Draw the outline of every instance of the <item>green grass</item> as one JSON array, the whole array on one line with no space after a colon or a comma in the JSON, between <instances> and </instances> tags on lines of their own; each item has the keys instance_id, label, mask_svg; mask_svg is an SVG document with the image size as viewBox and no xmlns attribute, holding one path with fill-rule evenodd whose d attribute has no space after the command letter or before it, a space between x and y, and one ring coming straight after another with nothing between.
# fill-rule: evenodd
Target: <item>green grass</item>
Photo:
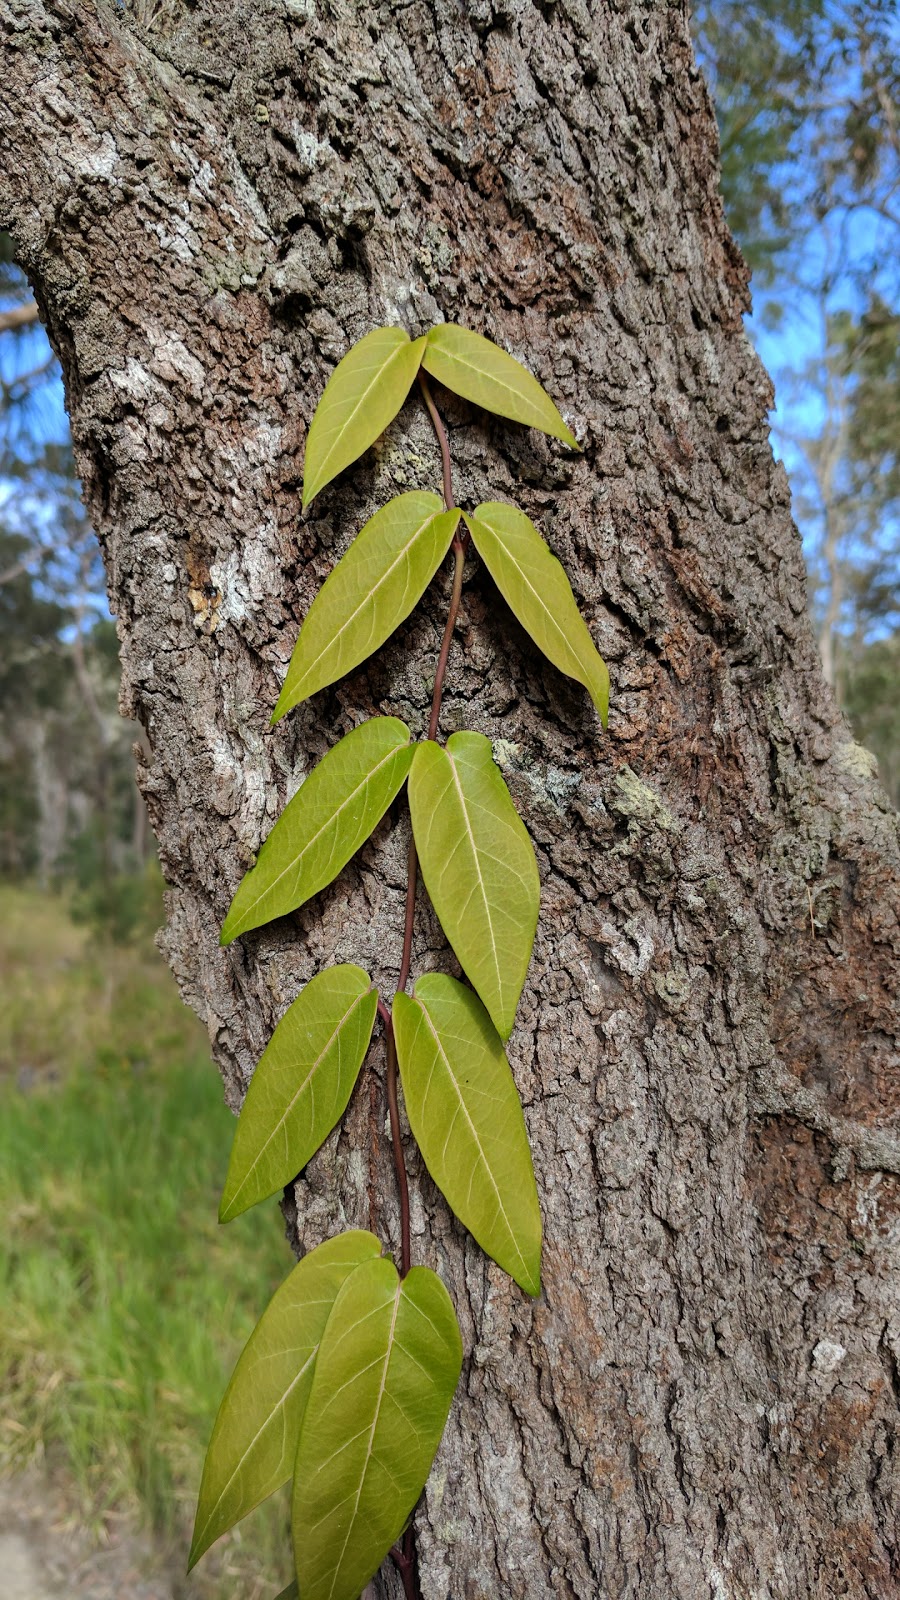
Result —
<instances>
[{"instance_id":1,"label":"green grass","mask_svg":"<svg viewBox=\"0 0 900 1600\"><path fill-rule=\"evenodd\" d=\"M64 902L0 887L0 968L6 975L0 1016L0 1380L5 1395L0 1456L11 1467L40 1457L72 1483L82 1512L99 1520L112 1508L136 1510L162 1540L177 1546L187 1535L208 1433L230 1368L274 1288L293 1264L274 1202L221 1229L215 1218L234 1126L201 1028L181 1004L173 980L148 942L126 951L98 947L69 920ZM184 1589L184 1594L274 1594L285 1580L289 1558L281 1504L252 1518Z\"/></svg>"}]
</instances>

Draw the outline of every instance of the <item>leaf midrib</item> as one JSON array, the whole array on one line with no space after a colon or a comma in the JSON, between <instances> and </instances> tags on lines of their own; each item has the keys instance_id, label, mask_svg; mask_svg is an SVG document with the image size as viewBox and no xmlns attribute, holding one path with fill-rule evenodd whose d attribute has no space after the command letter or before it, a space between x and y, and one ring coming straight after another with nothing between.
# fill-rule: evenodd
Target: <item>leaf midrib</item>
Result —
<instances>
[{"instance_id":1,"label":"leaf midrib","mask_svg":"<svg viewBox=\"0 0 900 1600\"><path fill-rule=\"evenodd\" d=\"M372 589L367 592L355 609L336 632L332 634L327 646L293 686L286 681L285 688L292 687L293 693L303 685L304 680L310 676L311 672L333 653L341 637L357 618L367 605L374 605L379 591L386 584L401 561L407 558L415 543L424 533L428 526L444 513L438 510L425 519L418 527L405 545L379 579Z\"/></svg>"},{"instance_id":2,"label":"leaf midrib","mask_svg":"<svg viewBox=\"0 0 900 1600\"><path fill-rule=\"evenodd\" d=\"M247 916L251 916L260 904L281 882L286 875L297 868L309 851L362 790L366 788L383 768L398 754L409 747L409 739L406 743L395 746L373 767L369 770L364 778L333 812L293 859L276 877L272 879L243 913L242 922L236 933L244 931ZM297 799L302 792L301 786Z\"/></svg>"},{"instance_id":3,"label":"leaf midrib","mask_svg":"<svg viewBox=\"0 0 900 1600\"><path fill-rule=\"evenodd\" d=\"M486 383L497 387L529 406L533 411L540 415L541 409L536 400L504 380L491 373L487 373L474 362L469 360L437 342L431 348L449 360L453 361L473 372ZM530 379L540 390L539 382L523 367L523 376ZM501 349L500 353L512 362L517 360ZM556 410L548 396L548 405Z\"/></svg>"},{"instance_id":4,"label":"leaf midrib","mask_svg":"<svg viewBox=\"0 0 900 1600\"><path fill-rule=\"evenodd\" d=\"M494 926L494 921L481 868L479 855L466 804L466 800L454 758L448 750L444 752L450 765L461 809L470 846L475 862L475 868L490 932L490 948L496 975L498 996L502 1008L504 996L504 987L500 970Z\"/></svg>"},{"instance_id":5,"label":"leaf midrib","mask_svg":"<svg viewBox=\"0 0 900 1600\"><path fill-rule=\"evenodd\" d=\"M377 368L373 377L349 414L340 425L331 445L323 455L318 476L320 480L343 437L368 399L372 390L385 375L393 362L403 353L412 347L412 342L407 338L404 342L398 343L386 360Z\"/></svg>"},{"instance_id":6,"label":"leaf midrib","mask_svg":"<svg viewBox=\"0 0 900 1600\"><path fill-rule=\"evenodd\" d=\"M531 1273L520 1248L488 1159L448 1056L425 1004L413 997L413 1003L417 1004L433 1038L440 1059L444 1062L446 1071L470 1130L489 1181L496 1196L498 1207L506 1226L510 1241L521 1264L525 1275L530 1279Z\"/></svg>"},{"instance_id":7,"label":"leaf midrib","mask_svg":"<svg viewBox=\"0 0 900 1600\"><path fill-rule=\"evenodd\" d=\"M311 1066L305 1078L298 1088L248 1169L244 1178L225 1209L230 1211L255 1170L272 1141L281 1129L308 1085L354 1011L372 992L371 985L355 998L338 1023L327 1042Z\"/></svg>"},{"instance_id":8,"label":"leaf midrib","mask_svg":"<svg viewBox=\"0 0 900 1600\"><path fill-rule=\"evenodd\" d=\"M309 1354L293 1380L286 1388L276 1404L270 1411L247 1445L221 1490L203 1525L198 1538L201 1545L207 1529L247 1458L265 1432L273 1423L278 1414L283 1411L288 1399L315 1358L321 1341L319 1339L311 1349ZM194 1545L199 1541L195 1540Z\"/></svg>"},{"instance_id":9,"label":"leaf midrib","mask_svg":"<svg viewBox=\"0 0 900 1600\"><path fill-rule=\"evenodd\" d=\"M587 671L581 657L557 622L553 614L546 605L539 592L530 581L525 570L495 527L487 518L475 516L472 520L482 523L497 542L501 550L513 565L561 641L567 658L574 660L582 672ZM547 553L553 561L557 560L549 549ZM579 613L576 613L580 623L586 627Z\"/></svg>"},{"instance_id":10,"label":"leaf midrib","mask_svg":"<svg viewBox=\"0 0 900 1600\"><path fill-rule=\"evenodd\" d=\"M328 1599L333 1595L343 1561L355 1524L358 1513L359 1505L372 1457L372 1447L386 1389L388 1370L403 1287L402 1282L398 1281L395 1291L395 1299L386 1346L384 1362L376 1405L353 1509L342 1549L334 1568L334 1573Z\"/></svg>"}]
</instances>

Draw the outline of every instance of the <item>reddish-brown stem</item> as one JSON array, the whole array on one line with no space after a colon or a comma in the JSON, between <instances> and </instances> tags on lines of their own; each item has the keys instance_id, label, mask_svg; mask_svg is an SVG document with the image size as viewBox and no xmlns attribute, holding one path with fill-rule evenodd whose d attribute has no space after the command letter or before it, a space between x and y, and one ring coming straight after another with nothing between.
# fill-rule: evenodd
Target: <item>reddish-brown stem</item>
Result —
<instances>
[{"instance_id":1,"label":"reddish-brown stem","mask_svg":"<svg viewBox=\"0 0 900 1600\"><path fill-rule=\"evenodd\" d=\"M386 1043L386 1085L392 1148L400 1210L401 1234L401 1277L406 1277L411 1265L411 1245L409 1188L401 1136L399 1109L397 1053L392 1014L379 997L378 1009L384 1023ZM428 739L436 739L439 722L443 688L451 643L460 604L468 533L461 538L456 532L452 545L455 564L448 612L436 670L428 732ZM397 992L405 992L411 964L418 866L415 839L410 837L403 945ZM420 369L419 382L441 451L444 501L447 510L455 509L447 435L424 374ZM394 1546L391 1553L401 1576L406 1600L421 1600L413 1530L411 1524L405 1532L402 1545Z\"/></svg>"},{"instance_id":2,"label":"reddish-brown stem","mask_svg":"<svg viewBox=\"0 0 900 1600\"><path fill-rule=\"evenodd\" d=\"M432 706L427 737L431 740L436 738L440 714L443 685L452 637L458 612L461 596L465 558L465 544L454 536L453 547L455 563L450 602L435 678Z\"/></svg>"},{"instance_id":3,"label":"reddish-brown stem","mask_svg":"<svg viewBox=\"0 0 900 1600\"><path fill-rule=\"evenodd\" d=\"M405 991L411 962L417 878L417 852L414 838L411 832L408 853L408 872L403 947L400 971L398 978L398 991Z\"/></svg>"},{"instance_id":4,"label":"reddish-brown stem","mask_svg":"<svg viewBox=\"0 0 900 1600\"><path fill-rule=\"evenodd\" d=\"M397 1056L392 1018L385 1028L387 1052L386 1079L392 1148L401 1214L401 1277L405 1277L410 1270L411 1256L409 1189L402 1144L399 1114Z\"/></svg>"},{"instance_id":5,"label":"reddish-brown stem","mask_svg":"<svg viewBox=\"0 0 900 1600\"><path fill-rule=\"evenodd\" d=\"M442 461L443 487L445 506L447 510L454 509L454 504L449 443L444 425L435 405L425 372L420 368L418 374L418 380L440 448Z\"/></svg>"},{"instance_id":6,"label":"reddish-brown stem","mask_svg":"<svg viewBox=\"0 0 900 1600\"><path fill-rule=\"evenodd\" d=\"M410 1525L405 1532L402 1545L393 1546L390 1553L400 1573L403 1584L406 1600L420 1600L415 1552L412 1526Z\"/></svg>"}]
</instances>

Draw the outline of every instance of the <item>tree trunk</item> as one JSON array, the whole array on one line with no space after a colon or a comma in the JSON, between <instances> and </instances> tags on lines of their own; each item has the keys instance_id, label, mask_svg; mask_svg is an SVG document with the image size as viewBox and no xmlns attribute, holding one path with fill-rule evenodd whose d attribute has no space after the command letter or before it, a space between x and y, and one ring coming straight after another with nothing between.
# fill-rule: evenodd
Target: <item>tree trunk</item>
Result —
<instances>
[{"instance_id":1,"label":"tree trunk","mask_svg":"<svg viewBox=\"0 0 900 1600\"><path fill-rule=\"evenodd\" d=\"M397 714L422 731L449 580L369 664L268 731L268 720L304 610L365 516L394 492L441 482L429 421L413 399L377 449L300 517L304 432L332 365L371 326L392 321L417 334L444 316L484 332L529 364L585 444L581 457L445 398L460 500L510 499L532 514L563 561L613 677L612 715L605 738L584 694L540 660L473 561L450 665L444 729L458 721L490 735L540 857L543 912L510 1056L526 1106L546 1226L543 1297L532 1305L457 1227L422 1169L415 1167L414 1256L443 1273L461 1316L468 1366L418 1520L426 1599L757 1600L900 1595L894 1525L899 1352L896 1111L897 823L824 685L807 614L802 554L766 425L771 388L742 330L747 275L722 221L712 109L691 55L685 8L642 0L267 0L253 5L6 0L1 204L64 366L79 469L104 553L123 646L122 712L143 724L150 747L140 775L171 889L165 947L185 997L203 1018L234 1109L275 1021L323 962L359 960L389 996L399 960L408 820L399 806L335 885L300 913L220 951L216 937L233 891L289 793L336 738L372 712ZM295 1186L289 1221L299 1248L349 1224L397 1235L378 1051L344 1123ZM435 922L420 903L413 970L447 961Z\"/></svg>"}]
</instances>

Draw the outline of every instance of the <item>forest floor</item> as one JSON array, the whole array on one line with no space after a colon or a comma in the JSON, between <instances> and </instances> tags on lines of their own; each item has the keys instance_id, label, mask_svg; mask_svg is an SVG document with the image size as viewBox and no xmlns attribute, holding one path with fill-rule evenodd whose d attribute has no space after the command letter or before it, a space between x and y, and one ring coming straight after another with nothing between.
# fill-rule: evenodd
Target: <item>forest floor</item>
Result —
<instances>
[{"instance_id":1,"label":"forest floor","mask_svg":"<svg viewBox=\"0 0 900 1600\"><path fill-rule=\"evenodd\" d=\"M171 1567L152 1540L126 1516L120 1519L118 1528L100 1543L76 1523L66 1496L39 1473L31 1471L18 1478L0 1482L0 1563L4 1600L123 1600L176 1600L176 1584Z\"/></svg>"},{"instance_id":2,"label":"forest floor","mask_svg":"<svg viewBox=\"0 0 900 1600\"><path fill-rule=\"evenodd\" d=\"M275 1497L211 1551L188 1580L183 1569L205 1447L229 1371L274 1289L293 1264L276 1204L258 1208L228 1228L218 1227L217 1207L234 1129L202 1028L183 1005L148 932L116 943L73 921L67 899L0 884L0 1330L0 1590L6 1600L201 1600L270 1600L288 1579L289 1541L283 1496Z\"/></svg>"}]
</instances>

